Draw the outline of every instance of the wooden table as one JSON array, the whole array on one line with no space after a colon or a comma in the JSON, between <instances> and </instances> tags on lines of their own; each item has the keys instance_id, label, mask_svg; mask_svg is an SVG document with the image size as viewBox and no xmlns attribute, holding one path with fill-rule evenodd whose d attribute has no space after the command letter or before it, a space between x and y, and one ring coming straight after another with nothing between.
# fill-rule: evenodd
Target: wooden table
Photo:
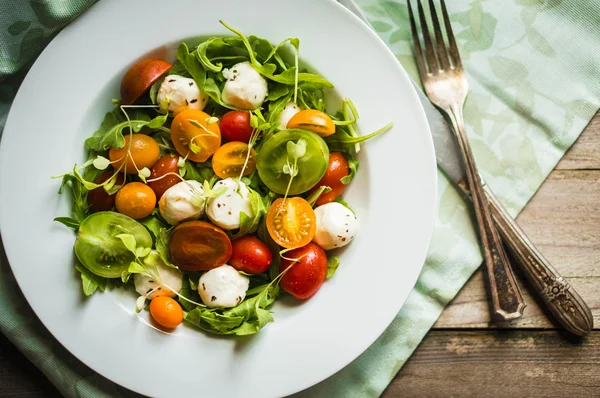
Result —
<instances>
[{"instance_id":1,"label":"wooden table","mask_svg":"<svg viewBox=\"0 0 600 398\"><path fill-rule=\"evenodd\" d=\"M558 330L549 320L546 313L529 293L525 284L523 291L528 305L522 318L517 321L491 324L488 300L481 271L477 271L455 299L445 310L434 327L386 391L383 397L516 396L553 397L563 395L575 397L600 396L600 111L575 144L558 165L517 220L530 238L591 307L597 329L584 339L575 339ZM4 337L0 336L0 397L50 397L59 394L35 367L28 362Z\"/></svg>"}]
</instances>

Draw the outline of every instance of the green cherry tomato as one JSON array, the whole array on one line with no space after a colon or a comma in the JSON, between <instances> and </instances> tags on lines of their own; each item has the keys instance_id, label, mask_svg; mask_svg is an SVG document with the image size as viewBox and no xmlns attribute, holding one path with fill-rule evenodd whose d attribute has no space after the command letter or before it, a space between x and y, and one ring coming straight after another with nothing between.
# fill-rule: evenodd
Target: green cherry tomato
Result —
<instances>
[{"instance_id":1,"label":"green cherry tomato","mask_svg":"<svg viewBox=\"0 0 600 398\"><path fill-rule=\"evenodd\" d=\"M297 174L293 177L288 194L297 195L307 191L320 181L327 169L329 158L329 150L324 140L315 133L300 129L288 129L275 134L266 140L257 155L257 169L260 177L264 184L275 193L285 194L290 180L290 174L283 171L289 168L285 164L294 164L294 158L290 156L288 142L296 144L301 140L306 144L304 154L297 159Z\"/></svg>"},{"instance_id":2,"label":"green cherry tomato","mask_svg":"<svg viewBox=\"0 0 600 398\"><path fill-rule=\"evenodd\" d=\"M89 216L81 223L74 248L75 253L80 262L93 273L101 277L112 278L120 277L122 273L128 269L130 263L135 259L134 254L129 251L117 236L121 234L130 234L134 236L137 248L152 248L152 238L144 226L131 218L122 214L108 211L95 213Z\"/></svg>"}]
</instances>

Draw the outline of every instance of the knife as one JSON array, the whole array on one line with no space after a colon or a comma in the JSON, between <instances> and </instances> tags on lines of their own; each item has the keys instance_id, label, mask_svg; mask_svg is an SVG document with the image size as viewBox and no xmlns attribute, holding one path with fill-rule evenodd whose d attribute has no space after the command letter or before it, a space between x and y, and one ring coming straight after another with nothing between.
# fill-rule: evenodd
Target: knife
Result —
<instances>
[{"instance_id":1,"label":"knife","mask_svg":"<svg viewBox=\"0 0 600 398\"><path fill-rule=\"evenodd\" d=\"M490 188L484 182L484 190L489 203L491 212L506 249L512 256L514 263L523 273L558 322L568 331L579 336L586 336L593 328L593 318L590 309L572 286L568 284L550 263L536 248L494 195ZM428 120L433 140L438 166L463 194L466 199L471 200L466 181L464 168L460 160L453 135L448 124L442 115L430 102L423 92L415 84L415 88ZM368 20L353 0L336 0L370 27Z\"/></svg>"}]
</instances>

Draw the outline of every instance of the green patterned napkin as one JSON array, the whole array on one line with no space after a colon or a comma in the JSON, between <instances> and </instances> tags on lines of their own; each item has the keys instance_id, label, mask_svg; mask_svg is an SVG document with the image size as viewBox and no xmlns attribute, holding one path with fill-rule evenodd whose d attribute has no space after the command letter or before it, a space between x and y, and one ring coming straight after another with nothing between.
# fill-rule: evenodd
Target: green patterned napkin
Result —
<instances>
[{"instance_id":1,"label":"green patterned napkin","mask_svg":"<svg viewBox=\"0 0 600 398\"><path fill-rule=\"evenodd\" d=\"M600 79L597 74L600 56L597 45L600 41L600 2L572 0L515 0L497 1L473 0L469 2L449 2L448 6L471 87L465 110L468 134L482 175L506 207L515 215L522 209L600 106ZM422 273L413 291L393 323L371 347L352 363L332 377L296 396L303 397L375 397L380 395L437 319L444 307L457 293L482 261L467 207L443 174L439 173L439 212L429 253ZM19 290L4 256L0 260L0 329L50 380L65 396L114 397L135 395L96 374L68 353L49 333L34 315ZM3 126L10 103L27 68L56 32L92 4L93 0L31 0L22 2L0 2L0 131ZM411 53L407 8L404 1L357 0L359 5L374 27L415 81L419 81Z\"/></svg>"}]
</instances>

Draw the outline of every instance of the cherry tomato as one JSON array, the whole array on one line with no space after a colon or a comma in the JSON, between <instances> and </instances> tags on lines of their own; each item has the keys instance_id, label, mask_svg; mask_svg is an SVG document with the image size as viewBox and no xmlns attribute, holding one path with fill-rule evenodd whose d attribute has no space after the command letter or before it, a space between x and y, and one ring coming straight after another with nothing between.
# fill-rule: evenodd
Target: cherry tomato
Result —
<instances>
[{"instance_id":1,"label":"cherry tomato","mask_svg":"<svg viewBox=\"0 0 600 398\"><path fill-rule=\"evenodd\" d=\"M223 179L231 177L239 177L248 155L248 144L234 140L223 145L214 153L212 160L212 166L213 170L217 176ZM256 151L252 148L244 171L244 176L252 173L256 168L256 160L255 162Z\"/></svg>"},{"instance_id":2,"label":"cherry tomato","mask_svg":"<svg viewBox=\"0 0 600 398\"><path fill-rule=\"evenodd\" d=\"M218 123L207 123L210 117L207 113L193 109L187 109L176 116L173 120L171 127L171 138L176 149L179 154L195 162L205 162L218 149L221 144L221 135ZM204 127L199 127L193 124L199 124Z\"/></svg>"},{"instance_id":3,"label":"cherry tomato","mask_svg":"<svg viewBox=\"0 0 600 398\"><path fill-rule=\"evenodd\" d=\"M250 274L256 274L264 272L269 269L272 261L272 254L268 247L259 239L256 237L247 235L232 241L232 254L228 262L232 266L238 270Z\"/></svg>"},{"instance_id":4,"label":"cherry tomato","mask_svg":"<svg viewBox=\"0 0 600 398\"><path fill-rule=\"evenodd\" d=\"M226 233L221 229L208 222L195 220L184 222L176 226L172 233L169 244L169 251L172 262L182 270L189 271L198 271L209 270L220 266L226 263L230 258L232 251L232 245L230 240Z\"/></svg>"},{"instance_id":5,"label":"cherry tomato","mask_svg":"<svg viewBox=\"0 0 600 398\"><path fill-rule=\"evenodd\" d=\"M350 172L347 161L342 153L338 152L331 152L326 173L310 192L313 192L321 186L330 186L331 191L321 194L316 202L317 206L332 202L340 196L347 186L340 181L343 177L348 176Z\"/></svg>"},{"instance_id":6,"label":"cherry tomato","mask_svg":"<svg viewBox=\"0 0 600 398\"><path fill-rule=\"evenodd\" d=\"M137 220L147 217L155 208L157 200L154 191L148 186L139 182L132 182L123 186L117 193L115 203L117 210L121 213Z\"/></svg>"},{"instance_id":7,"label":"cherry tomato","mask_svg":"<svg viewBox=\"0 0 600 398\"><path fill-rule=\"evenodd\" d=\"M281 265L281 272L285 271L288 267L292 267L281 279L280 285L284 291L288 292L298 299L306 299L314 295L322 285L326 277L328 266L328 260L325 252L321 247L312 242L307 245L293 250L285 254L285 258L292 258L299 259L297 262L283 259Z\"/></svg>"},{"instance_id":8,"label":"cherry tomato","mask_svg":"<svg viewBox=\"0 0 600 398\"><path fill-rule=\"evenodd\" d=\"M105 191L103 187L99 187L88 192L87 201L90 206L90 209L92 213L111 210L115 204L115 194L110 195ZM115 172L114 170L106 170L96 179L95 183L100 184L109 179ZM115 185L122 185L124 181L123 174L117 174Z\"/></svg>"},{"instance_id":9,"label":"cherry tomato","mask_svg":"<svg viewBox=\"0 0 600 398\"><path fill-rule=\"evenodd\" d=\"M177 327L183 320L183 311L179 303L172 298L167 296L157 296L150 303L150 313L153 319L161 326L171 329Z\"/></svg>"},{"instance_id":10,"label":"cherry tomato","mask_svg":"<svg viewBox=\"0 0 600 398\"><path fill-rule=\"evenodd\" d=\"M154 191L158 200L160 199L166 190L183 180L176 176L179 175L179 169L177 165L179 158L178 156L173 156L169 154L165 154L160 158L152 168L149 180L161 178L155 181L148 182L148 186ZM162 177L168 173L175 173L178 175L170 175Z\"/></svg>"},{"instance_id":11,"label":"cherry tomato","mask_svg":"<svg viewBox=\"0 0 600 398\"><path fill-rule=\"evenodd\" d=\"M234 111L229 111L222 116L220 122L220 128L223 137L229 141L239 141L247 143L249 142L253 129L250 124L250 113L247 111L240 111L236 110Z\"/></svg>"},{"instance_id":12,"label":"cherry tomato","mask_svg":"<svg viewBox=\"0 0 600 398\"><path fill-rule=\"evenodd\" d=\"M316 216L311 206L305 199L298 197L285 198L287 199L280 198L275 201L268 210L266 222L268 232L272 238L277 244L286 248L292 248L304 246L312 240L316 232Z\"/></svg>"},{"instance_id":13,"label":"cherry tomato","mask_svg":"<svg viewBox=\"0 0 600 398\"><path fill-rule=\"evenodd\" d=\"M325 113L317 110L309 109L302 110L297 113L288 121L287 126L288 129L297 128L311 131L322 137L326 137L335 133L335 125L332 119Z\"/></svg>"},{"instance_id":14,"label":"cherry tomato","mask_svg":"<svg viewBox=\"0 0 600 398\"><path fill-rule=\"evenodd\" d=\"M326 171L329 157L329 149L324 140L316 134L306 130L294 129L278 132L265 141L257 155L257 168L260 178L267 187L276 193L285 194L289 187L288 195L295 195L306 192L311 188L322 178ZM287 151L287 144L291 141L297 144L302 139L306 145L306 150L303 156L299 157L297 161L298 173L289 185L290 175L283 172L290 161L290 157Z\"/></svg>"},{"instance_id":15,"label":"cherry tomato","mask_svg":"<svg viewBox=\"0 0 600 398\"><path fill-rule=\"evenodd\" d=\"M133 134L131 135L125 135L125 144L123 148L117 149L111 148L109 151L109 157L114 168L118 170L124 164L121 171L128 174L137 174L139 170L145 167L151 169L158 160L160 156L160 149L157 142L150 136L143 134ZM131 140L131 147L129 144ZM129 149L129 155L127 152Z\"/></svg>"},{"instance_id":16,"label":"cherry tomato","mask_svg":"<svg viewBox=\"0 0 600 398\"><path fill-rule=\"evenodd\" d=\"M123 104L128 105L133 103L148 89L170 69L172 65L166 61L162 60L144 60L133 65L127 72L123 78L120 88L121 99Z\"/></svg>"}]
</instances>

